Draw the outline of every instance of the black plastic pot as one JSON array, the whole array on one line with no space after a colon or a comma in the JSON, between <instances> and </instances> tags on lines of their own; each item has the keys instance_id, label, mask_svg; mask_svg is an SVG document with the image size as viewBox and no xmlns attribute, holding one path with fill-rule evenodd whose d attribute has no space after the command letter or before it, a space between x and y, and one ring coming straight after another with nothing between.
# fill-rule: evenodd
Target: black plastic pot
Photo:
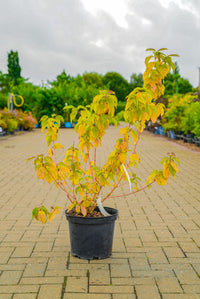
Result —
<instances>
[{"instance_id":1,"label":"black plastic pot","mask_svg":"<svg viewBox=\"0 0 200 299\"><path fill-rule=\"evenodd\" d=\"M200 147L200 138L198 138L194 137L193 142L194 142L196 146Z\"/></svg>"},{"instance_id":2,"label":"black plastic pot","mask_svg":"<svg viewBox=\"0 0 200 299\"><path fill-rule=\"evenodd\" d=\"M187 134L183 136L184 140L184 142L191 143L193 143L194 134Z\"/></svg>"},{"instance_id":3,"label":"black plastic pot","mask_svg":"<svg viewBox=\"0 0 200 299\"><path fill-rule=\"evenodd\" d=\"M81 217L69 215L65 210L65 214L69 224L69 228L71 248L71 254L82 259L86 259L90 260L95 259L104 259L110 257L112 253L112 249L114 230L115 221L118 214L118 210L111 208L104 208L112 216L102 217Z\"/></svg>"}]
</instances>

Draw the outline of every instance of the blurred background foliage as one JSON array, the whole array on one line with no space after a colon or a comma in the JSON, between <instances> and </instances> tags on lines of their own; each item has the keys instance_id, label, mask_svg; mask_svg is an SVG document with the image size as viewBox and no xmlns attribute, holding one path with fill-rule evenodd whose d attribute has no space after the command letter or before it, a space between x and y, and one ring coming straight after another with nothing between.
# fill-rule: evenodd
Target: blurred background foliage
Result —
<instances>
[{"instance_id":1,"label":"blurred background foliage","mask_svg":"<svg viewBox=\"0 0 200 299\"><path fill-rule=\"evenodd\" d=\"M53 80L39 86L32 84L29 79L21 77L21 68L19 60L18 52L10 51L8 54L8 60L7 64L8 68L7 74L0 71L0 109L7 107L8 93L19 94L24 98L24 104L21 108L23 112L31 111L34 117L39 121L42 116L46 115L50 116L54 113L59 114L65 117L63 109L66 105L72 105L76 106L81 105L87 105L91 103L94 96L99 93L99 90L105 89L109 89L115 92L119 102L116 112L118 115L119 120L123 120L123 116L121 112L125 107L126 97L134 88L143 86L143 77L141 73L137 74L133 72L128 82L121 74L114 72L108 72L104 75L93 72L86 72L81 75L79 74L74 77L69 74L64 70ZM198 91L193 87L188 80L180 76L178 64L176 63L175 71L168 74L165 83L165 92L164 97L168 98L175 94L184 94Z\"/></svg>"}]
</instances>

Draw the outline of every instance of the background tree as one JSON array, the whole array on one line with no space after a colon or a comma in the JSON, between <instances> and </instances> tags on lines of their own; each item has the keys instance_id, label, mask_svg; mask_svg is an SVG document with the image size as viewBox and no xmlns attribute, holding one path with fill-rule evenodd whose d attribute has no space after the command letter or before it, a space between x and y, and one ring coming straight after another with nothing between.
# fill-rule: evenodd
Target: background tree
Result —
<instances>
[{"instance_id":1,"label":"background tree","mask_svg":"<svg viewBox=\"0 0 200 299\"><path fill-rule=\"evenodd\" d=\"M22 107L20 107L21 110L26 111L32 111L34 110L34 106L36 105L39 92L39 91L41 88L41 87L34 85L30 82L25 82L27 81L22 79L24 78L21 78L19 84L14 86L15 85L11 85L9 92L20 95L24 98L24 103Z\"/></svg>"},{"instance_id":2,"label":"background tree","mask_svg":"<svg viewBox=\"0 0 200 299\"><path fill-rule=\"evenodd\" d=\"M189 92L192 92L193 88L194 87L190 84L189 80L181 77L179 71L179 67L177 62L175 62L175 69L173 73L168 73L165 80L165 97L166 95L181 94L185 94Z\"/></svg>"},{"instance_id":3,"label":"background tree","mask_svg":"<svg viewBox=\"0 0 200 299\"><path fill-rule=\"evenodd\" d=\"M55 78L57 79L51 82L49 82L50 84L51 85L56 87L61 86L66 86L64 85L69 84L72 78L71 76L66 74L65 70L63 70L63 72Z\"/></svg>"},{"instance_id":4,"label":"background tree","mask_svg":"<svg viewBox=\"0 0 200 299\"><path fill-rule=\"evenodd\" d=\"M91 73L85 72L82 76L83 78L84 83L85 81L86 86L92 85L97 88L102 89L104 88L103 80L103 76L95 72L89 72Z\"/></svg>"},{"instance_id":5,"label":"background tree","mask_svg":"<svg viewBox=\"0 0 200 299\"><path fill-rule=\"evenodd\" d=\"M180 78L178 82L178 92L181 94L185 94L189 92L192 92L193 90L193 86L190 84L189 80L181 77Z\"/></svg>"},{"instance_id":6,"label":"background tree","mask_svg":"<svg viewBox=\"0 0 200 299\"><path fill-rule=\"evenodd\" d=\"M116 95L119 101L125 101L126 96L130 93L131 89L130 85L129 84L126 79L122 77L119 73L115 72L107 72L103 77L103 82L106 87L107 85L107 88L115 92Z\"/></svg>"},{"instance_id":7,"label":"background tree","mask_svg":"<svg viewBox=\"0 0 200 299\"><path fill-rule=\"evenodd\" d=\"M130 78L130 83L131 89L135 89L137 87L142 87L143 85L143 75L144 74L140 73L139 74L133 73Z\"/></svg>"},{"instance_id":8,"label":"background tree","mask_svg":"<svg viewBox=\"0 0 200 299\"><path fill-rule=\"evenodd\" d=\"M8 93L10 89L10 76L9 78L8 74L3 74L0 70L0 89L1 93Z\"/></svg>"},{"instance_id":9,"label":"background tree","mask_svg":"<svg viewBox=\"0 0 200 299\"><path fill-rule=\"evenodd\" d=\"M8 65L7 63L8 69L8 76L10 77L14 84L15 86L17 83L19 78L21 78L21 68L19 62L18 52L17 51L15 52L11 50L8 54Z\"/></svg>"}]
</instances>

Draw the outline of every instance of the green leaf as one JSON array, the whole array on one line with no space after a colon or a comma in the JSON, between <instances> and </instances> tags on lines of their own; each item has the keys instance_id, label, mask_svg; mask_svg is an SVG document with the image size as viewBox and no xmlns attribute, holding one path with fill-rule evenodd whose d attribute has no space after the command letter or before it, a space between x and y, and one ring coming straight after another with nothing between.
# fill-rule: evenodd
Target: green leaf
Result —
<instances>
[{"instance_id":1,"label":"green leaf","mask_svg":"<svg viewBox=\"0 0 200 299\"><path fill-rule=\"evenodd\" d=\"M26 162L27 162L32 159L36 158L36 156L31 156L33 157L27 158Z\"/></svg>"},{"instance_id":2,"label":"green leaf","mask_svg":"<svg viewBox=\"0 0 200 299\"><path fill-rule=\"evenodd\" d=\"M176 57L180 57L180 55L176 54L171 54L168 56Z\"/></svg>"},{"instance_id":3,"label":"green leaf","mask_svg":"<svg viewBox=\"0 0 200 299\"><path fill-rule=\"evenodd\" d=\"M160 48L158 51L158 52L168 50L167 48Z\"/></svg>"},{"instance_id":4,"label":"green leaf","mask_svg":"<svg viewBox=\"0 0 200 299\"><path fill-rule=\"evenodd\" d=\"M60 123L63 122L64 122L64 120L62 116L61 115L57 115L55 118L55 121L58 122L59 127L60 127Z\"/></svg>"},{"instance_id":5,"label":"green leaf","mask_svg":"<svg viewBox=\"0 0 200 299\"><path fill-rule=\"evenodd\" d=\"M160 162L162 165L163 163L168 161L168 157L163 157Z\"/></svg>"},{"instance_id":6,"label":"green leaf","mask_svg":"<svg viewBox=\"0 0 200 299\"><path fill-rule=\"evenodd\" d=\"M157 51L153 48L147 48L146 51Z\"/></svg>"},{"instance_id":7,"label":"green leaf","mask_svg":"<svg viewBox=\"0 0 200 299\"><path fill-rule=\"evenodd\" d=\"M48 214L48 210L43 206L40 207L40 208L45 214L46 216Z\"/></svg>"},{"instance_id":8,"label":"green leaf","mask_svg":"<svg viewBox=\"0 0 200 299\"><path fill-rule=\"evenodd\" d=\"M178 163L179 166L180 164L180 160L176 157L172 158Z\"/></svg>"},{"instance_id":9,"label":"green leaf","mask_svg":"<svg viewBox=\"0 0 200 299\"><path fill-rule=\"evenodd\" d=\"M175 169L169 164L169 169L172 176L174 177L176 173Z\"/></svg>"},{"instance_id":10,"label":"green leaf","mask_svg":"<svg viewBox=\"0 0 200 299\"><path fill-rule=\"evenodd\" d=\"M154 55L149 55L151 56L146 57L145 61L146 67L149 61L153 56Z\"/></svg>"},{"instance_id":11,"label":"green leaf","mask_svg":"<svg viewBox=\"0 0 200 299\"><path fill-rule=\"evenodd\" d=\"M41 118L40 122L41 120L41 125L42 129L41 127L42 133L47 126L48 122L48 117L49 116L45 115Z\"/></svg>"},{"instance_id":12,"label":"green leaf","mask_svg":"<svg viewBox=\"0 0 200 299\"><path fill-rule=\"evenodd\" d=\"M40 209L41 208L37 207L33 209L32 212L32 218L37 217L38 213Z\"/></svg>"}]
</instances>

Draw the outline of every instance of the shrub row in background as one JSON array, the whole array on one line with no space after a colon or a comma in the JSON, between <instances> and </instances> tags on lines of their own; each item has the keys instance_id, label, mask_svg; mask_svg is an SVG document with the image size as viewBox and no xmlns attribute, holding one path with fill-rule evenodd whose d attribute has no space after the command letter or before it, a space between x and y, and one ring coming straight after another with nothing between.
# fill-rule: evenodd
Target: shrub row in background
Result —
<instances>
[{"instance_id":1,"label":"shrub row in background","mask_svg":"<svg viewBox=\"0 0 200 299\"><path fill-rule=\"evenodd\" d=\"M157 134L166 135L173 139L181 139L185 141L185 142L194 143L198 146L200 146L200 101L195 97L197 96L192 96L188 94L184 95L175 95L169 99L165 114L161 121L159 125L155 126L154 131Z\"/></svg>"},{"instance_id":2,"label":"shrub row in background","mask_svg":"<svg viewBox=\"0 0 200 299\"><path fill-rule=\"evenodd\" d=\"M13 133L16 131L23 130L32 130L35 126L36 122L37 122L35 118L33 117L31 112L27 112L27 113L20 110L13 110L12 112L5 108L4 110L0 110L0 131L1 135L3 135Z\"/></svg>"}]
</instances>

